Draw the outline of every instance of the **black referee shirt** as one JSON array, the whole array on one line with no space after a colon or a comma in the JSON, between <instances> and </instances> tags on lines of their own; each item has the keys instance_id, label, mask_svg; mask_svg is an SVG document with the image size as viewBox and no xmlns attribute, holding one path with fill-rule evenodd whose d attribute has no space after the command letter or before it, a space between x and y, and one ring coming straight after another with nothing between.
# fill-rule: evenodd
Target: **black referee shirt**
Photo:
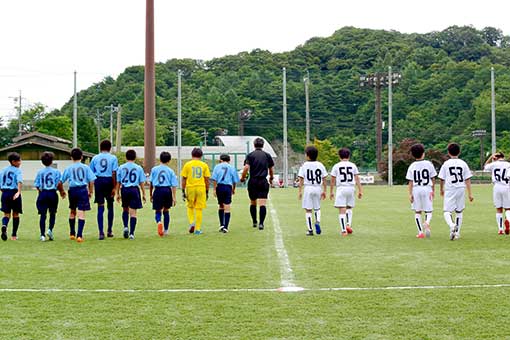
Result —
<instances>
[{"instance_id":1,"label":"black referee shirt","mask_svg":"<svg viewBox=\"0 0 510 340\"><path fill-rule=\"evenodd\" d=\"M270 154L265 152L261 149L257 149L247 155L246 162L250 167L250 178L255 178L257 177L262 178L266 178L268 174L268 168L274 167L274 162Z\"/></svg>"}]
</instances>

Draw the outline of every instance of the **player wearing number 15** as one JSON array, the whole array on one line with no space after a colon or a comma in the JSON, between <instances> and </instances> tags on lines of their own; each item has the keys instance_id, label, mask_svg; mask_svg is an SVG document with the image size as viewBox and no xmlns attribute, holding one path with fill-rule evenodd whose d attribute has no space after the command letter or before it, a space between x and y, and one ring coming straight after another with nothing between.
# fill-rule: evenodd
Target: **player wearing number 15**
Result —
<instances>
[{"instance_id":1,"label":"player wearing number 15","mask_svg":"<svg viewBox=\"0 0 510 340\"><path fill-rule=\"evenodd\" d=\"M64 170L62 177L62 184L69 180L69 189L68 193L70 213L69 217L70 235L70 239L72 240L76 239L79 243L83 242L83 232L85 224L85 211L91 210L90 203L90 199L93 193L93 183L96 177L89 167L81 162L83 153L81 149L77 148L71 149L71 156L73 163ZM75 229L76 215L78 218L78 230L77 235Z\"/></svg>"},{"instance_id":2,"label":"player wearing number 15","mask_svg":"<svg viewBox=\"0 0 510 340\"><path fill-rule=\"evenodd\" d=\"M484 168L485 171L491 171L492 177L492 181L494 185L493 190L493 200L496 211L496 219L498 227L498 234L502 235L506 234L510 234L510 193L509 180L508 176L510 175L510 163L504 160L504 153L498 152L489 157L486 162ZM504 223L505 229L503 233L503 208L505 211L505 216Z\"/></svg>"},{"instance_id":3,"label":"player wearing number 15","mask_svg":"<svg viewBox=\"0 0 510 340\"><path fill-rule=\"evenodd\" d=\"M23 180L21 171L19 168L21 164L21 159L18 153L13 152L8 155L9 166L0 171L0 188L2 192L1 199L1 209L5 215L2 219L1 236L3 241L7 241L7 227L12 211L13 225L11 236L11 240L17 240L17 232L19 225L19 216L22 212L22 207L21 188Z\"/></svg>"},{"instance_id":4,"label":"player wearing number 15","mask_svg":"<svg viewBox=\"0 0 510 340\"><path fill-rule=\"evenodd\" d=\"M214 194L217 198L219 207L218 210L219 224L220 226L219 231L225 233L229 232L229 224L231 216L230 208L232 201L232 195L235 194L236 183L240 181L238 174L235 168L229 164L230 160L230 156L227 154L222 154L220 157L220 163L215 166L213 170L212 179L214 187Z\"/></svg>"},{"instance_id":5,"label":"player wearing number 15","mask_svg":"<svg viewBox=\"0 0 510 340\"><path fill-rule=\"evenodd\" d=\"M417 160L408 167L406 178L408 181L409 199L415 212L415 221L418 231L417 238L430 237L430 225L432 217L435 179L437 173L432 163L428 160L424 160L425 154L425 147L421 144L414 144L411 148L411 154ZM425 221L422 225L422 212L425 212Z\"/></svg>"}]
</instances>

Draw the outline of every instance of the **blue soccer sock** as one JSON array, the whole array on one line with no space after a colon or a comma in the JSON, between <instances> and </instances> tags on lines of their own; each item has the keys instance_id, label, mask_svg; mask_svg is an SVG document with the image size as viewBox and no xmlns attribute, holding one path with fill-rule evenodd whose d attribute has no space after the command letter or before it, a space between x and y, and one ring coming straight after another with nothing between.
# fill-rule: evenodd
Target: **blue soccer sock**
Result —
<instances>
[{"instance_id":1,"label":"blue soccer sock","mask_svg":"<svg viewBox=\"0 0 510 340\"><path fill-rule=\"evenodd\" d=\"M124 228L127 228L128 227L129 219L129 212L127 211L123 211L122 215L122 219Z\"/></svg>"},{"instance_id":2,"label":"blue soccer sock","mask_svg":"<svg viewBox=\"0 0 510 340\"><path fill-rule=\"evenodd\" d=\"M230 212L225 212L224 215L224 222L225 220L224 225L227 230L228 229L230 220L231 214Z\"/></svg>"},{"instance_id":3,"label":"blue soccer sock","mask_svg":"<svg viewBox=\"0 0 510 340\"><path fill-rule=\"evenodd\" d=\"M78 219L78 230L77 237L78 237L82 238L83 236L83 232L85 224L85 220L83 219Z\"/></svg>"},{"instance_id":4,"label":"blue soccer sock","mask_svg":"<svg viewBox=\"0 0 510 340\"><path fill-rule=\"evenodd\" d=\"M56 213L51 213L50 211L49 218L49 228L47 229L52 230L53 230L53 229L55 225L56 217Z\"/></svg>"},{"instance_id":5,"label":"blue soccer sock","mask_svg":"<svg viewBox=\"0 0 510 340\"><path fill-rule=\"evenodd\" d=\"M12 236L17 236L17 232L19 227L20 219L19 217L13 217L13 223Z\"/></svg>"},{"instance_id":6,"label":"blue soccer sock","mask_svg":"<svg viewBox=\"0 0 510 340\"><path fill-rule=\"evenodd\" d=\"M7 226L9 222L9 217L5 217L5 215L2 219L2 226Z\"/></svg>"},{"instance_id":7,"label":"blue soccer sock","mask_svg":"<svg viewBox=\"0 0 510 340\"><path fill-rule=\"evenodd\" d=\"M135 230L136 228L137 218L135 217L131 217L130 220L130 235L134 235Z\"/></svg>"},{"instance_id":8,"label":"blue soccer sock","mask_svg":"<svg viewBox=\"0 0 510 340\"><path fill-rule=\"evenodd\" d=\"M156 223L162 222L161 221L162 214L161 211L156 211L155 214L155 219Z\"/></svg>"},{"instance_id":9,"label":"blue soccer sock","mask_svg":"<svg viewBox=\"0 0 510 340\"><path fill-rule=\"evenodd\" d=\"M226 222L225 221L225 214L224 209L218 209L218 214L220 226L225 226Z\"/></svg>"},{"instance_id":10,"label":"blue soccer sock","mask_svg":"<svg viewBox=\"0 0 510 340\"><path fill-rule=\"evenodd\" d=\"M75 228L76 218L69 218L70 235L75 236L76 234Z\"/></svg>"},{"instance_id":11,"label":"blue soccer sock","mask_svg":"<svg viewBox=\"0 0 510 340\"><path fill-rule=\"evenodd\" d=\"M169 211L165 211L163 212L164 224L164 229L166 232L169 228L170 220L170 216Z\"/></svg>"},{"instance_id":12,"label":"blue soccer sock","mask_svg":"<svg viewBox=\"0 0 510 340\"><path fill-rule=\"evenodd\" d=\"M108 213L107 211L108 229L108 233L110 233L112 232L114 216L114 207L113 200L111 201L107 201L107 205Z\"/></svg>"},{"instance_id":13,"label":"blue soccer sock","mask_svg":"<svg viewBox=\"0 0 510 340\"><path fill-rule=\"evenodd\" d=\"M104 205L100 205L98 206L97 215L97 221L99 232L100 234L104 234L104 213L105 209Z\"/></svg>"},{"instance_id":14,"label":"blue soccer sock","mask_svg":"<svg viewBox=\"0 0 510 340\"><path fill-rule=\"evenodd\" d=\"M44 213L42 214L40 214L39 227L40 225L40 234L41 236L45 236L45 232L46 214Z\"/></svg>"}]
</instances>

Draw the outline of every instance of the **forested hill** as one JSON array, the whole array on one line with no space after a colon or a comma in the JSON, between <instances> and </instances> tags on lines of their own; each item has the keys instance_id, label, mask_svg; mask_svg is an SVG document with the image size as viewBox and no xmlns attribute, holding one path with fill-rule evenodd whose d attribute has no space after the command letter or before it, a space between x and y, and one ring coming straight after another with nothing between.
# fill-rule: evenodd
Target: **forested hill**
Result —
<instances>
[{"instance_id":1,"label":"forested hill","mask_svg":"<svg viewBox=\"0 0 510 340\"><path fill-rule=\"evenodd\" d=\"M388 71L388 65L402 75L400 83L394 87L393 101L394 143L410 137L423 142L428 146L444 150L446 143L453 140L463 143L463 155L473 165L478 164L480 139L470 137L473 129L487 129L486 150L490 151L491 67L495 67L496 83L498 146L510 152L510 70L510 37L504 36L499 29L488 27L480 31L471 27L453 26L443 31L424 34L403 34L398 32L344 27L327 38L313 38L289 52L274 54L261 49L206 61L196 60L170 60L156 65L156 80L158 131L158 145L173 145L172 127L177 121L177 70L183 70L182 80L184 144L197 144L204 129L208 134L208 144L214 143L214 136L220 133L238 134L239 124L238 118L240 110L250 110L252 115L244 124L244 135L261 135L270 140L282 140L282 67L287 69L287 92L289 128L289 140L293 149L300 152L305 144L305 99L303 78L309 76L310 82L311 136L337 147L346 146L353 148L355 158L366 166L375 166L375 146L374 89L359 87L359 77L365 74ZM115 79L109 77L78 94L80 119L79 142L86 150L97 151L97 136L93 118L97 109L104 113L104 106L121 103L124 144L143 144L143 92L144 66L131 66ZM68 119L72 112L72 97L64 107L43 117L43 121L61 115ZM383 89L382 107L383 119L387 120L387 92ZM107 133L108 122L105 114L103 122L103 134ZM387 137L385 128L382 140L385 146Z\"/></svg>"}]
</instances>

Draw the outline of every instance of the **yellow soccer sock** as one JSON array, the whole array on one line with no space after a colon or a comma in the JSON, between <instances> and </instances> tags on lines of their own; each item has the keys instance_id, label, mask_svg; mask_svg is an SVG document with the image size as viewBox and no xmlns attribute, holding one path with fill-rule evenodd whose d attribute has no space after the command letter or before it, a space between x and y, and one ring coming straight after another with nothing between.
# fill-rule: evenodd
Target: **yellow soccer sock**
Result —
<instances>
[{"instance_id":1,"label":"yellow soccer sock","mask_svg":"<svg viewBox=\"0 0 510 340\"><path fill-rule=\"evenodd\" d=\"M187 208L187 212L188 220L190 225L193 224L194 220L194 208L187 207L189 208Z\"/></svg>"},{"instance_id":2,"label":"yellow soccer sock","mask_svg":"<svg viewBox=\"0 0 510 340\"><path fill-rule=\"evenodd\" d=\"M196 223L195 230L201 231L202 217L202 209L196 209Z\"/></svg>"}]
</instances>

